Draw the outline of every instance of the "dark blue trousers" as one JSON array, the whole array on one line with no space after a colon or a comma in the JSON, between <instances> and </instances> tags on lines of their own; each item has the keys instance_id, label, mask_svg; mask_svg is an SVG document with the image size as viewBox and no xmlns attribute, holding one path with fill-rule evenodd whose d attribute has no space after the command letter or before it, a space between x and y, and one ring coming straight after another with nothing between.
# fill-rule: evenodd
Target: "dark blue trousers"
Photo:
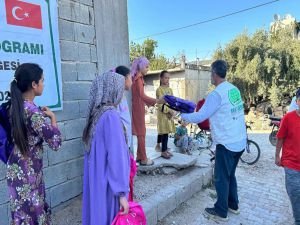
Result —
<instances>
[{"instance_id":1,"label":"dark blue trousers","mask_svg":"<svg viewBox=\"0 0 300 225\"><path fill-rule=\"evenodd\" d=\"M233 152L225 148L225 146L219 144L216 146L215 169L215 178L214 176L215 182L215 186L217 194L217 200L215 204L215 210L217 214L223 217L227 217L228 207L234 209L238 209L238 202L239 204L238 198L237 183L235 174L238 163L241 156L244 152Z\"/></svg>"}]
</instances>

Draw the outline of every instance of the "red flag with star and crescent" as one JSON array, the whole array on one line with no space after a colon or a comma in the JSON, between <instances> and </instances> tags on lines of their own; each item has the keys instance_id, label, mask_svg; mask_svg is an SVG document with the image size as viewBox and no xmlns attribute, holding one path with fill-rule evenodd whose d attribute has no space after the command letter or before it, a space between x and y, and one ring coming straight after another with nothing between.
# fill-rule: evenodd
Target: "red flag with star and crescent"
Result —
<instances>
[{"instance_id":1,"label":"red flag with star and crescent","mask_svg":"<svg viewBox=\"0 0 300 225\"><path fill-rule=\"evenodd\" d=\"M42 29L42 17L41 6L36 4L29 3L15 0L5 0L7 24L26 27L34 28L38 29Z\"/></svg>"}]
</instances>

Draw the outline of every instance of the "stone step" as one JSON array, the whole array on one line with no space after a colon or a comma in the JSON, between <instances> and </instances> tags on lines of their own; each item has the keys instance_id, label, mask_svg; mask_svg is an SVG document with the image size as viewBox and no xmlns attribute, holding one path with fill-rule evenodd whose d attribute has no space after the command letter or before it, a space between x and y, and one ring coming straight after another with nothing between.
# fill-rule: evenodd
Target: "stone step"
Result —
<instances>
[{"instance_id":1,"label":"stone step","mask_svg":"<svg viewBox=\"0 0 300 225\"><path fill-rule=\"evenodd\" d=\"M191 167L195 165L197 161L197 157L195 156L191 156L179 153L175 153L174 151L173 155L174 156L169 159L165 159L161 157L155 158L154 161L154 165L148 166L139 166L138 168L139 172L144 172L146 173L159 170L160 172L162 168L172 168L176 169L172 171L174 171Z\"/></svg>"}]
</instances>

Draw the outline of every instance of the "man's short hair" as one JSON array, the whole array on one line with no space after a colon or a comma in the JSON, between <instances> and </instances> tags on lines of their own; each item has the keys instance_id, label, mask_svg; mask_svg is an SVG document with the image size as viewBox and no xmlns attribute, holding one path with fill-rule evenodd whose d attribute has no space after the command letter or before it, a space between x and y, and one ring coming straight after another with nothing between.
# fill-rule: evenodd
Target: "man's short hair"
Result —
<instances>
[{"instance_id":1,"label":"man's short hair","mask_svg":"<svg viewBox=\"0 0 300 225\"><path fill-rule=\"evenodd\" d=\"M296 93L296 99L299 99L300 97L300 88L299 88Z\"/></svg>"},{"instance_id":2,"label":"man's short hair","mask_svg":"<svg viewBox=\"0 0 300 225\"><path fill-rule=\"evenodd\" d=\"M224 78L226 77L227 71L227 62L223 60L217 60L213 62L211 66L212 72L217 74L219 77Z\"/></svg>"}]
</instances>

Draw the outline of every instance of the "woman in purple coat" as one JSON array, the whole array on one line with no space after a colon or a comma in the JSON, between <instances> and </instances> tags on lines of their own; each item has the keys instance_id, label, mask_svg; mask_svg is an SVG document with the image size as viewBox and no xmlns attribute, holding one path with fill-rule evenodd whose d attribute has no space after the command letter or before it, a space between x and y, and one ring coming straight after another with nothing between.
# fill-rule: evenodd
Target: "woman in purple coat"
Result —
<instances>
[{"instance_id":1,"label":"woman in purple coat","mask_svg":"<svg viewBox=\"0 0 300 225\"><path fill-rule=\"evenodd\" d=\"M83 140L86 145L86 150L84 164L83 210L82 225L110 225L117 214L121 207L124 213L128 213L129 208L127 198L129 191L129 183L130 163L128 147L126 143L126 136L124 127L116 107L122 99L125 86L125 81L123 76L113 72L107 72L102 75L98 75L93 82L91 87L87 123L83 133Z\"/></svg>"}]
</instances>

